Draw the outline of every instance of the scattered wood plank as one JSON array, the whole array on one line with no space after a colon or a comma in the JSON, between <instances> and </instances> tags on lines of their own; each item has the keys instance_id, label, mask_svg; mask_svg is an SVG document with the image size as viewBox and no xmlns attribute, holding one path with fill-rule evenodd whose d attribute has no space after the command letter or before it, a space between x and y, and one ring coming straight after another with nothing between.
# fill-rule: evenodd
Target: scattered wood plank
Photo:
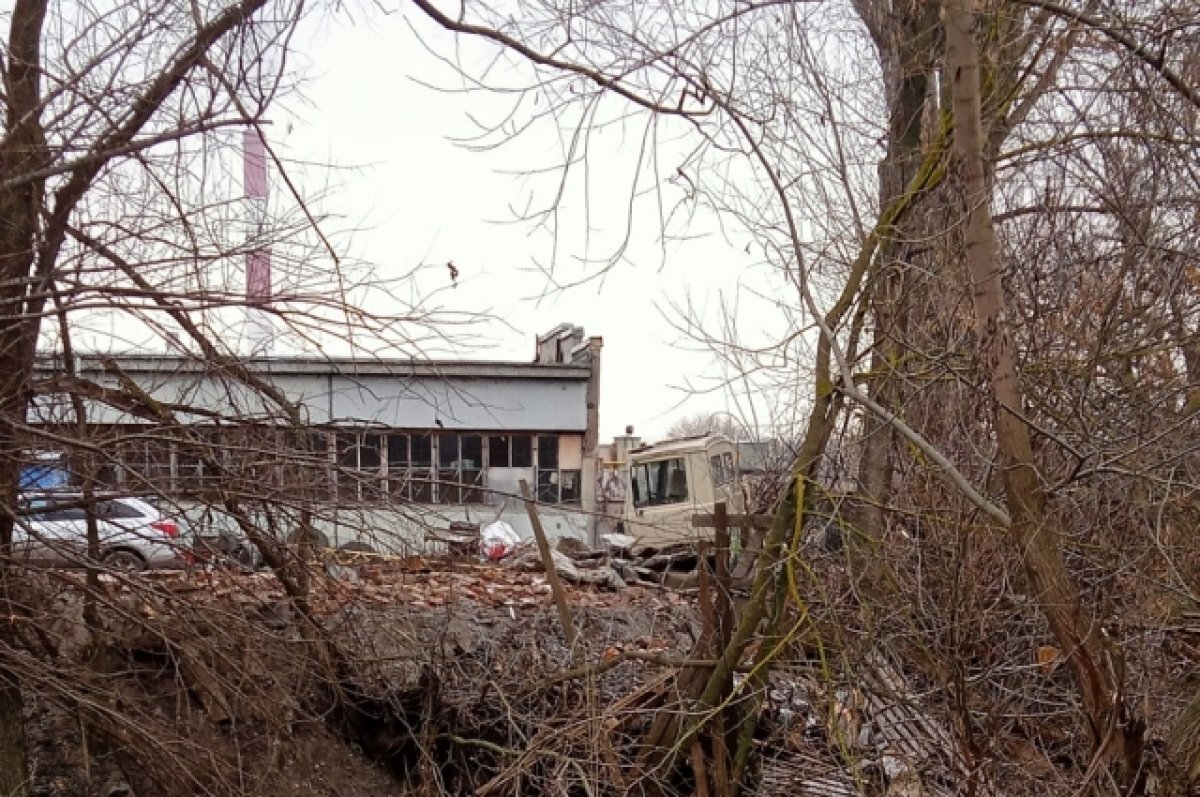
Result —
<instances>
[{"instance_id":1,"label":"scattered wood plank","mask_svg":"<svg viewBox=\"0 0 1200 797\"><path fill-rule=\"evenodd\" d=\"M769 515L728 514L726 518L726 528L734 527L739 528L748 527L757 530L769 530L774 518ZM696 528L718 528L717 515L710 513L706 514L694 514L691 520L692 526Z\"/></svg>"}]
</instances>

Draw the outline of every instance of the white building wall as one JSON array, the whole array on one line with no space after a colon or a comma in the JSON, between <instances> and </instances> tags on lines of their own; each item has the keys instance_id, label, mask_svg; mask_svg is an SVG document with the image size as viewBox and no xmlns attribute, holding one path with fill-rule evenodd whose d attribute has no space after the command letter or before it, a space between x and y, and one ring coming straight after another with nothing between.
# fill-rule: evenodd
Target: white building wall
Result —
<instances>
[{"instance_id":1,"label":"white building wall","mask_svg":"<svg viewBox=\"0 0 1200 797\"><path fill-rule=\"evenodd\" d=\"M300 374L271 376L271 381L289 400L300 402L306 422L313 425L336 424L354 425L367 423L396 428L486 431L490 430L584 432L587 426L586 381L535 378L413 377L370 376L357 378L334 374L326 376ZM260 394L236 382L196 374L155 375L136 374L133 378L138 387L155 399L169 404L191 406L240 420L281 419L279 410ZM93 403L88 407L89 421L98 424L139 423L136 417L106 405ZM69 407L50 397L40 397L31 411L31 420L44 421L69 417ZM116 380L108 375L94 379L104 387L118 388ZM183 421L209 422L202 412L181 417Z\"/></svg>"},{"instance_id":2,"label":"white building wall","mask_svg":"<svg viewBox=\"0 0 1200 797\"><path fill-rule=\"evenodd\" d=\"M507 522L524 541L533 540L532 526L522 502L514 501L499 507L449 505L445 506L410 505L400 509L377 508L331 509L320 512L312 526L325 535L332 547L339 547L349 542L364 542L380 554L438 553L444 545L426 535L428 529L447 529L453 521L485 525L497 519ZM538 511L544 530L551 543L566 537L588 542L588 516L579 509L540 506ZM181 507L182 520L188 530L213 535L223 531L235 536L242 536L234 519L219 510L199 505Z\"/></svg>"}]
</instances>

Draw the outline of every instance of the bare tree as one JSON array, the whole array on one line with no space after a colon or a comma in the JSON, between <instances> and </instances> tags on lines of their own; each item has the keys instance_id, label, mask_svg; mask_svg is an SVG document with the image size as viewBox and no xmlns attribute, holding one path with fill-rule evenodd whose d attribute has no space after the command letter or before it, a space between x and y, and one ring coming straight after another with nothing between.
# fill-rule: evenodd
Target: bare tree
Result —
<instances>
[{"instance_id":1,"label":"bare tree","mask_svg":"<svg viewBox=\"0 0 1200 797\"><path fill-rule=\"evenodd\" d=\"M385 725L383 746L423 760L425 784L450 790L433 760L486 760L495 779L463 778L459 789L519 790L531 761L553 761L555 788L668 793L698 783L724 795L749 783L760 764L759 734L773 678L800 677L826 717L872 710L880 760L912 759L900 776L998 794L1024 772L1030 788L1135 792L1146 788L1148 727L1134 710L1179 719L1165 751L1194 780L1196 708L1168 688L1183 659L1162 665L1154 647L1169 631L1146 607L1195 603L1196 545L1180 532L1196 522L1198 380L1195 203L1194 7L1085 3L828 3L472 4L450 9L414 0L415 16L497 46L531 68L529 119L568 124L562 178L586 164L591 130L640 118L647 143L631 193L659 200L653 214L620 208L628 226L651 218L661 234L702 207L752 241L768 276L754 291L776 315L756 339L731 318L710 333L684 309L681 326L724 355L743 396L771 389L804 420L771 527L751 548L741 612L719 647L700 642L673 688L640 692L620 718L588 716L590 736L532 733L508 700L474 737L435 731L434 706L403 702L437 693L430 683L389 703L388 681L348 652L317 616L309 553L334 492L359 499L381 484L357 441L313 435L295 403L246 365L223 337L245 297L213 276L254 246L227 233L237 214L211 173L225 131L258 125L270 99L287 87L286 49L301 9L255 2L193 7L133 3L71 15L44 2L15 4L3 53L7 123L0 144L0 270L0 433L5 617L25 619L0 630L0 787L22 791L21 685L29 682L125 744L147 736L130 716L97 701L101 667L68 662L37 628L51 590L10 558L21 450L50 440L73 451L89 486L131 449L145 453L136 488L175 500L152 453L165 445L202 476L188 497L231 518L273 569L321 700L307 711L358 744ZM264 234L297 271L293 296L261 308L298 340L322 341L336 318L341 336L385 346L428 330L429 315L382 319L350 308L338 258L309 206L298 196ZM110 358L100 380L63 365L51 378L32 377L38 340L53 342L65 358L106 314L137 322L137 334L175 349L229 394L228 408L158 400ZM89 560L89 622L119 618L168 642L163 653L220 713L204 657L229 655L222 641L202 649L105 595ZM849 718L822 753L840 772L867 777ZM831 460L853 450L866 511L853 511L831 482ZM846 544L836 555L805 544L811 519L840 524ZM606 659L558 674L552 683L577 683L631 658ZM88 422L106 406L141 420L135 432ZM942 761L922 757L898 726L917 728ZM555 225L563 186L532 220ZM211 628L213 618L174 607L172 615ZM502 143L513 124L489 131Z\"/></svg>"},{"instance_id":2,"label":"bare tree","mask_svg":"<svg viewBox=\"0 0 1200 797\"><path fill-rule=\"evenodd\" d=\"M1127 701L1127 640L1103 623L1110 605L1100 585L1121 593L1137 544L1107 537L1105 564L1094 558L1081 501L1096 502L1113 483L1082 484L1105 473L1191 504L1190 439L1172 449L1141 420L1099 421L1147 403L1195 412L1189 364L1196 326L1189 304L1150 287L1175 281L1167 257L1142 270L1148 248L1165 235L1183 261L1195 254L1168 211L1150 219L1165 194L1130 202L1130 186L1162 173L1153 168L1135 178L1093 164L1130 164L1130 147L1150 152L1189 186L1195 94L1180 33L1196 28L1195 9L1043 3L853 4L878 61L823 59L812 39L845 31L845 10L822 4L746 4L688 9L642 8L634 25L615 2L579 8L522 4L514 15L480 3L456 15L417 0L419 10L443 28L495 42L533 65L536 89L567 103L611 104L661 120L688 117L696 146L686 157L689 197L701 196L759 244L794 291L785 329L773 346L726 337L730 358L752 373L773 353L781 370L805 370L812 389L796 399L809 416L793 475L759 559L763 565L732 642L689 705L703 716L716 711L732 667L759 633L751 691L761 689L786 640L815 624L798 588L803 520L821 483L819 465L836 430L860 446L867 556L848 561L860 623L900 604L915 626L951 629L937 639L958 654L968 633L953 599L933 620L927 601L906 602L890 581L914 584L920 557L946 543L947 597L972 594L971 580L1001 596L1015 577L1071 669L1088 741L1073 782L1132 792L1145 787L1144 724ZM946 688L965 771L975 772L991 753L969 706L978 699L1004 713L961 671L898 643L909 661ZM704 721L663 720L652 742L677 752L702 733ZM1111 252L1062 235L1079 215L1096 220L1088 229L1123 242ZM1054 269L1084 262L1116 269L1108 280ZM1001 527L1010 541L1004 552L966 535ZM1130 114L1123 97L1151 96L1159 111ZM796 367L787 356L797 340L813 341L806 362ZM872 177L863 165L876 157L871 138L882 142L882 168ZM1159 373L1158 389L1135 395L1141 374ZM1078 274L1079 287L1044 282L1054 274ZM665 752L645 759L670 770L679 760ZM1151 326L1171 336L1164 349L1143 332ZM1178 415L1168 414L1150 426L1180 430ZM1097 503L1089 503L1093 525L1109 520ZM1168 573L1182 552L1162 551ZM590 117L571 131L585 141ZM1011 677L989 667L981 679Z\"/></svg>"},{"instance_id":3,"label":"bare tree","mask_svg":"<svg viewBox=\"0 0 1200 797\"><path fill-rule=\"evenodd\" d=\"M698 413L677 420L668 427L666 434L668 438L674 438L712 434L721 434L734 441L752 439L753 435L749 431L738 419L726 413Z\"/></svg>"},{"instance_id":4,"label":"bare tree","mask_svg":"<svg viewBox=\"0 0 1200 797\"><path fill-rule=\"evenodd\" d=\"M83 483L91 549L86 618L98 632L97 601L105 604L105 625L121 615L97 584L94 488L135 450L190 448L190 460L210 475L194 496L222 509L259 548L305 626L311 653L337 682L339 653L323 639L309 609L303 554L327 478L324 449L315 452L295 402L238 360L239 324L249 299L240 287L247 252L269 246L286 273L279 296L255 307L303 345L339 340L420 347L416 334L432 325L370 315L351 306L347 292L363 285L338 257L305 197L284 173L283 211L249 226L231 176L244 130L260 136L267 105L290 85L288 49L304 6L255 0L207 3L131 2L92 7L21 0L7 12L8 30L0 48L5 124L0 143L0 207L6 221L0 234L0 550L3 612L13 620L0 633L0 792L22 795L28 789L22 691L39 661L61 663L53 646L32 630L40 621L40 584L12 554L14 524L26 522L18 509L18 477L28 448L64 450ZM201 405L169 406L147 394L111 358L105 381L75 371L80 338L100 338L101 346L173 350L226 382L230 406L216 417ZM39 684L38 698L78 711L94 672L49 668ZM150 461L127 490L175 498L161 482L161 466ZM60 349L59 372L50 378L34 376L39 347ZM88 409L139 419L139 432L94 423ZM225 424L229 434L214 439L185 419L206 412L213 425ZM124 719L100 711L88 720L118 739ZM288 533L301 529L300 559L282 545ZM273 169L285 167L275 150L267 148ZM104 647L96 636L96 660L104 662ZM272 479L285 468L296 479Z\"/></svg>"}]
</instances>

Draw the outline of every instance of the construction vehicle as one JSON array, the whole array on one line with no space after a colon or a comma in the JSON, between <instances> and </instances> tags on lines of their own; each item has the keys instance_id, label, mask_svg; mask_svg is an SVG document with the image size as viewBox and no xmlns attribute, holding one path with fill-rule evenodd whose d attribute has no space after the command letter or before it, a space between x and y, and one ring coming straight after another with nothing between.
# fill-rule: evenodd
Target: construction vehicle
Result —
<instances>
[{"instance_id":1,"label":"construction vehicle","mask_svg":"<svg viewBox=\"0 0 1200 797\"><path fill-rule=\"evenodd\" d=\"M628 449L621 470L626 487L621 521L617 530L633 540L629 546L632 550L658 549L712 539L713 529L693 526L694 515L711 514L716 503L723 501L731 514L743 512L743 498L739 482L737 448L734 442L719 434L676 439Z\"/></svg>"}]
</instances>

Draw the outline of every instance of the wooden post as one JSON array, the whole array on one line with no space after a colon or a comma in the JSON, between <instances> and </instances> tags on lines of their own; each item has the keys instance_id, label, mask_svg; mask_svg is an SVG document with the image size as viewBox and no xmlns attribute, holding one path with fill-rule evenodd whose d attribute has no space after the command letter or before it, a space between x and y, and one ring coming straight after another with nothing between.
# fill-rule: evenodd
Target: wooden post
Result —
<instances>
[{"instance_id":1,"label":"wooden post","mask_svg":"<svg viewBox=\"0 0 1200 797\"><path fill-rule=\"evenodd\" d=\"M747 526L756 530L770 530L774 516L766 515L726 514L726 528L730 525ZM696 528L713 528L716 524L716 518L715 514L692 514L691 525Z\"/></svg>"},{"instance_id":2,"label":"wooden post","mask_svg":"<svg viewBox=\"0 0 1200 797\"><path fill-rule=\"evenodd\" d=\"M711 543L703 541L698 544L698 561L697 565L698 585L698 599L702 623L701 639L708 640L708 647L700 652L702 656L711 657L719 648L719 630L713 591L713 579L707 561L709 553L712 549Z\"/></svg>"},{"instance_id":3,"label":"wooden post","mask_svg":"<svg viewBox=\"0 0 1200 797\"><path fill-rule=\"evenodd\" d=\"M714 527L715 556L714 591L715 599L713 609L716 622L715 647L717 657L722 655L731 640L733 621L730 564L731 536L728 525L727 507L724 501L714 505ZM731 763L729 756L731 738L728 706L714 717L711 731L713 768L712 777L715 797L731 797L735 787L730 781L731 773Z\"/></svg>"},{"instance_id":4,"label":"wooden post","mask_svg":"<svg viewBox=\"0 0 1200 797\"><path fill-rule=\"evenodd\" d=\"M714 508L715 531L714 536L716 558L715 569L716 598L715 611L717 622L717 637L721 651L729 642L732 629L732 609L730 564L731 536L728 525L726 502L718 502Z\"/></svg>"},{"instance_id":5,"label":"wooden post","mask_svg":"<svg viewBox=\"0 0 1200 797\"><path fill-rule=\"evenodd\" d=\"M520 479L519 484L541 558L557 609L573 662L577 655L575 643L576 637L574 625L563 587L558 575L548 541L545 535L529 485L525 479Z\"/></svg>"}]
</instances>

